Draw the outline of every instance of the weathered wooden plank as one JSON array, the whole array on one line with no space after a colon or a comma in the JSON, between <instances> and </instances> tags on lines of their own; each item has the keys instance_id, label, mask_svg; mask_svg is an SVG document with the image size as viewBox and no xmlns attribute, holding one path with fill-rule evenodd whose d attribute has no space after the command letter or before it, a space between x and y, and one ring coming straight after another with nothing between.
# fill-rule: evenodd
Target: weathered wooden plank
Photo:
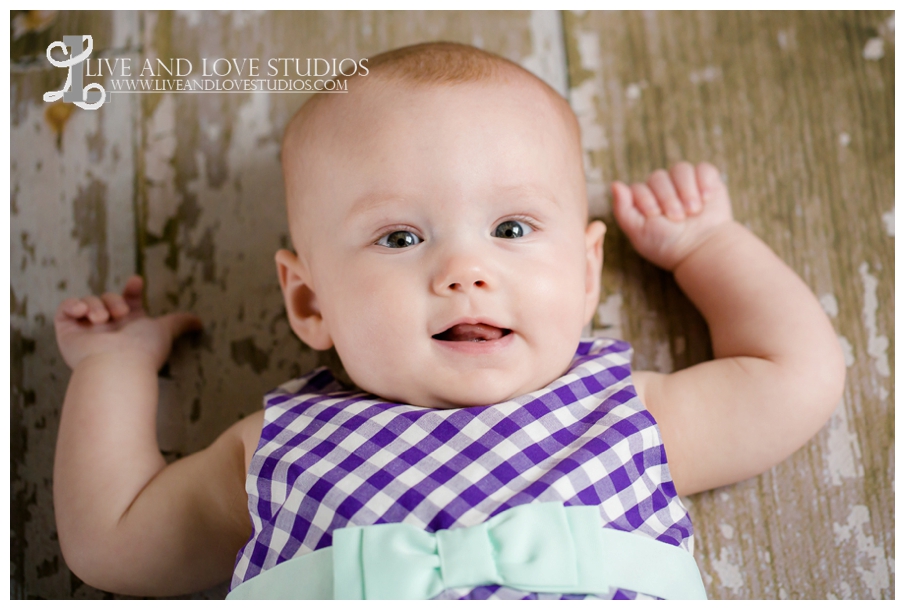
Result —
<instances>
[{"instance_id":1,"label":"weathered wooden plank","mask_svg":"<svg viewBox=\"0 0 905 610\"><path fill-rule=\"evenodd\" d=\"M67 295L102 291L121 284L135 269L134 156L137 106L126 99L93 112L74 110L71 104L45 104L42 93L61 89L67 72L49 64L43 54L48 44L66 34L94 32L97 52L136 56L138 21L136 14L44 15L29 22L41 31L16 30L17 15L13 15L11 98L10 222L11 226L11 519L11 597L61 598L77 595L78 583L65 567L57 542L51 493L52 467L59 412L69 374L56 349L52 321L57 304Z\"/></svg>"},{"instance_id":2,"label":"weathered wooden plank","mask_svg":"<svg viewBox=\"0 0 905 610\"><path fill-rule=\"evenodd\" d=\"M893 572L894 502L892 345L887 341L893 330L893 252L892 219L893 201L893 18L891 13L577 13L564 16L572 103L582 122L592 209L612 221L606 189L611 179L643 180L651 170L685 159L713 161L727 175L737 217L774 248L811 286L830 315L848 355L848 380L844 400L826 428L794 457L754 480L688 498L698 531L697 554L711 596L718 598L894 598ZM610 221L604 301L597 322L603 333L619 332L637 347L635 367L668 371L697 363L708 356L706 326L668 276L640 260Z\"/></svg>"}]
</instances>

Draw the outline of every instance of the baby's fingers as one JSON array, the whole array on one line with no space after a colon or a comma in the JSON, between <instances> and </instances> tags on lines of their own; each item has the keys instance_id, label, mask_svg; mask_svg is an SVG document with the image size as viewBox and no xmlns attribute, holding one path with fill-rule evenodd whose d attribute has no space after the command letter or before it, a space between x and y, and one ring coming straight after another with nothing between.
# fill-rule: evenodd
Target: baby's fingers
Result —
<instances>
[{"instance_id":1,"label":"baby's fingers","mask_svg":"<svg viewBox=\"0 0 905 610\"><path fill-rule=\"evenodd\" d=\"M101 324L107 322L111 317L103 301L99 297L92 295L86 297L82 298L88 307L87 319L94 324Z\"/></svg>"},{"instance_id":2,"label":"baby's fingers","mask_svg":"<svg viewBox=\"0 0 905 610\"><path fill-rule=\"evenodd\" d=\"M666 171L661 169L654 172L647 181L647 185L655 196L665 216L671 220L680 221L685 219L685 212L684 207L679 199L676 189L670 176Z\"/></svg>"},{"instance_id":3,"label":"baby's fingers","mask_svg":"<svg viewBox=\"0 0 905 610\"><path fill-rule=\"evenodd\" d=\"M700 191L705 198L724 191L725 187L718 169L713 165L709 163L700 163L696 168L696 176Z\"/></svg>"},{"instance_id":4,"label":"baby's fingers","mask_svg":"<svg viewBox=\"0 0 905 610\"><path fill-rule=\"evenodd\" d=\"M132 275L127 281L123 290L122 297L127 305L133 309L141 309L142 303L143 277L136 275Z\"/></svg>"},{"instance_id":5,"label":"baby's fingers","mask_svg":"<svg viewBox=\"0 0 905 610\"><path fill-rule=\"evenodd\" d=\"M660 207L654 194L647 184L639 183L634 183L631 188L631 192L638 210L647 218L651 218L662 214Z\"/></svg>"},{"instance_id":6,"label":"baby's fingers","mask_svg":"<svg viewBox=\"0 0 905 610\"><path fill-rule=\"evenodd\" d=\"M113 318L114 319L119 319L127 315L131 310L129 306L126 302L123 296L113 293L105 293L101 298L108 311Z\"/></svg>"},{"instance_id":7,"label":"baby's fingers","mask_svg":"<svg viewBox=\"0 0 905 610\"><path fill-rule=\"evenodd\" d=\"M670 174L678 196L685 208L686 213L691 214L695 214L701 211L702 207L700 192L699 192L695 168L689 162L682 162L673 166L670 171Z\"/></svg>"},{"instance_id":8,"label":"baby's fingers","mask_svg":"<svg viewBox=\"0 0 905 610\"><path fill-rule=\"evenodd\" d=\"M60 322L70 319L81 320L86 320L92 323L102 323L107 321L110 316L105 305L97 296L88 296L81 298L70 298L65 300L60 306L57 313L56 320Z\"/></svg>"},{"instance_id":9,"label":"baby's fingers","mask_svg":"<svg viewBox=\"0 0 905 610\"><path fill-rule=\"evenodd\" d=\"M68 319L74 319L78 320L87 316L89 309L88 305L82 299L74 298L66 298L59 307L56 318L59 322Z\"/></svg>"},{"instance_id":10,"label":"baby's fingers","mask_svg":"<svg viewBox=\"0 0 905 610\"><path fill-rule=\"evenodd\" d=\"M643 225L645 221L645 217L639 209L635 206L631 189L625 184L618 181L612 182L613 200L613 212L618 224L627 232L640 229Z\"/></svg>"}]
</instances>

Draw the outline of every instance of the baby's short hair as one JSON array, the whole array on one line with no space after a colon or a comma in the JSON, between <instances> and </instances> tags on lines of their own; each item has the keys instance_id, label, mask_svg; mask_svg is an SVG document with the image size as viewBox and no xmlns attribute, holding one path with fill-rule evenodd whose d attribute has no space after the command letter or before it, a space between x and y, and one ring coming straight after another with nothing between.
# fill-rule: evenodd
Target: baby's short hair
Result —
<instances>
[{"instance_id":1,"label":"baby's short hair","mask_svg":"<svg viewBox=\"0 0 905 610\"><path fill-rule=\"evenodd\" d=\"M418 44L391 50L372 57L368 61L367 68L378 75L421 84L455 84L479 81L497 78L506 72L515 71L530 75L528 71L512 61L475 47L451 42L433 42Z\"/></svg>"},{"instance_id":2,"label":"baby's short hair","mask_svg":"<svg viewBox=\"0 0 905 610\"><path fill-rule=\"evenodd\" d=\"M521 78L533 82L546 92L569 115L574 116L566 100L541 79L516 63L493 53L468 45L451 42L429 42L393 49L367 59L367 73L359 73L346 77L337 77L335 81L343 81L349 89L358 84L386 79L413 85L452 85L491 81L504 81ZM331 96L326 94L315 94L302 106L287 126L286 133L287 137L302 124L319 104L329 103ZM284 146L288 143L284 137Z\"/></svg>"}]
</instances>

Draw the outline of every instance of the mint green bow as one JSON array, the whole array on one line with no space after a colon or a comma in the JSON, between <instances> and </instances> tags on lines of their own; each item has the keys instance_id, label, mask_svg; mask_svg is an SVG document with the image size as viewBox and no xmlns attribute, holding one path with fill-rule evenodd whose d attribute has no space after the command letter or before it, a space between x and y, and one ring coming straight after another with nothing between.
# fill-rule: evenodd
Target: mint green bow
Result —
<instances>
[{"instance_id":1,"label":"mint green bow","mask_svg":"<svg viewBox=\"0 0 905 610\"><path fill-rule=\"evenodd\" d=\"M669 599L707 599L703 584L693 556L684 549L642 535L601 527L599 508L592 506L569 506L553 503L532 503L512 508L479 525L430 533L408 524L382 524L333 530L333 545L287 560L242 583L229 594L228 599L429 599L448 588L499 584L524 591L607 595L615 587Z\"/></svg>"},{"instance_id":2,"label":"mint green bow","mask_svg":"<svg viewBox=\"0 0 905 610\"><path fill-rule=\"evenodd\" d=\"M565 508L562 504L545 503L517 506L479 525L430 533L407 524L387 524L339 529L334 532L334 591L337 599L429 599L449 588L497 584L525 590L558 592L574 590L579 583L578 558L588 556L579 551L583 541L594 540L593 532L601 527L598 509L590 506Z\"/></svg>"}]
</instances>

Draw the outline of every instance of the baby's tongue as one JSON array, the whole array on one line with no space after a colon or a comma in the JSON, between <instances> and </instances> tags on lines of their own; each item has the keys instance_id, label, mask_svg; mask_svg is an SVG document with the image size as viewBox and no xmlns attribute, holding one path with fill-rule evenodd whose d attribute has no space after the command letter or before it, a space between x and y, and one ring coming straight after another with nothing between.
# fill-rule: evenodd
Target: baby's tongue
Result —
<instances>
[{"instance_id":1,"label":"baby's tongue","mask_svg":"<svg viewBox=\"0 0 905 610\"><path fill-rule=\"evenodd\" d=\"M485 324L459 324L444 332L440 337L444 340L453 341L488 341L498 339L502 336L503 332L501 329Z\"/></svg>"}]
</instances>

